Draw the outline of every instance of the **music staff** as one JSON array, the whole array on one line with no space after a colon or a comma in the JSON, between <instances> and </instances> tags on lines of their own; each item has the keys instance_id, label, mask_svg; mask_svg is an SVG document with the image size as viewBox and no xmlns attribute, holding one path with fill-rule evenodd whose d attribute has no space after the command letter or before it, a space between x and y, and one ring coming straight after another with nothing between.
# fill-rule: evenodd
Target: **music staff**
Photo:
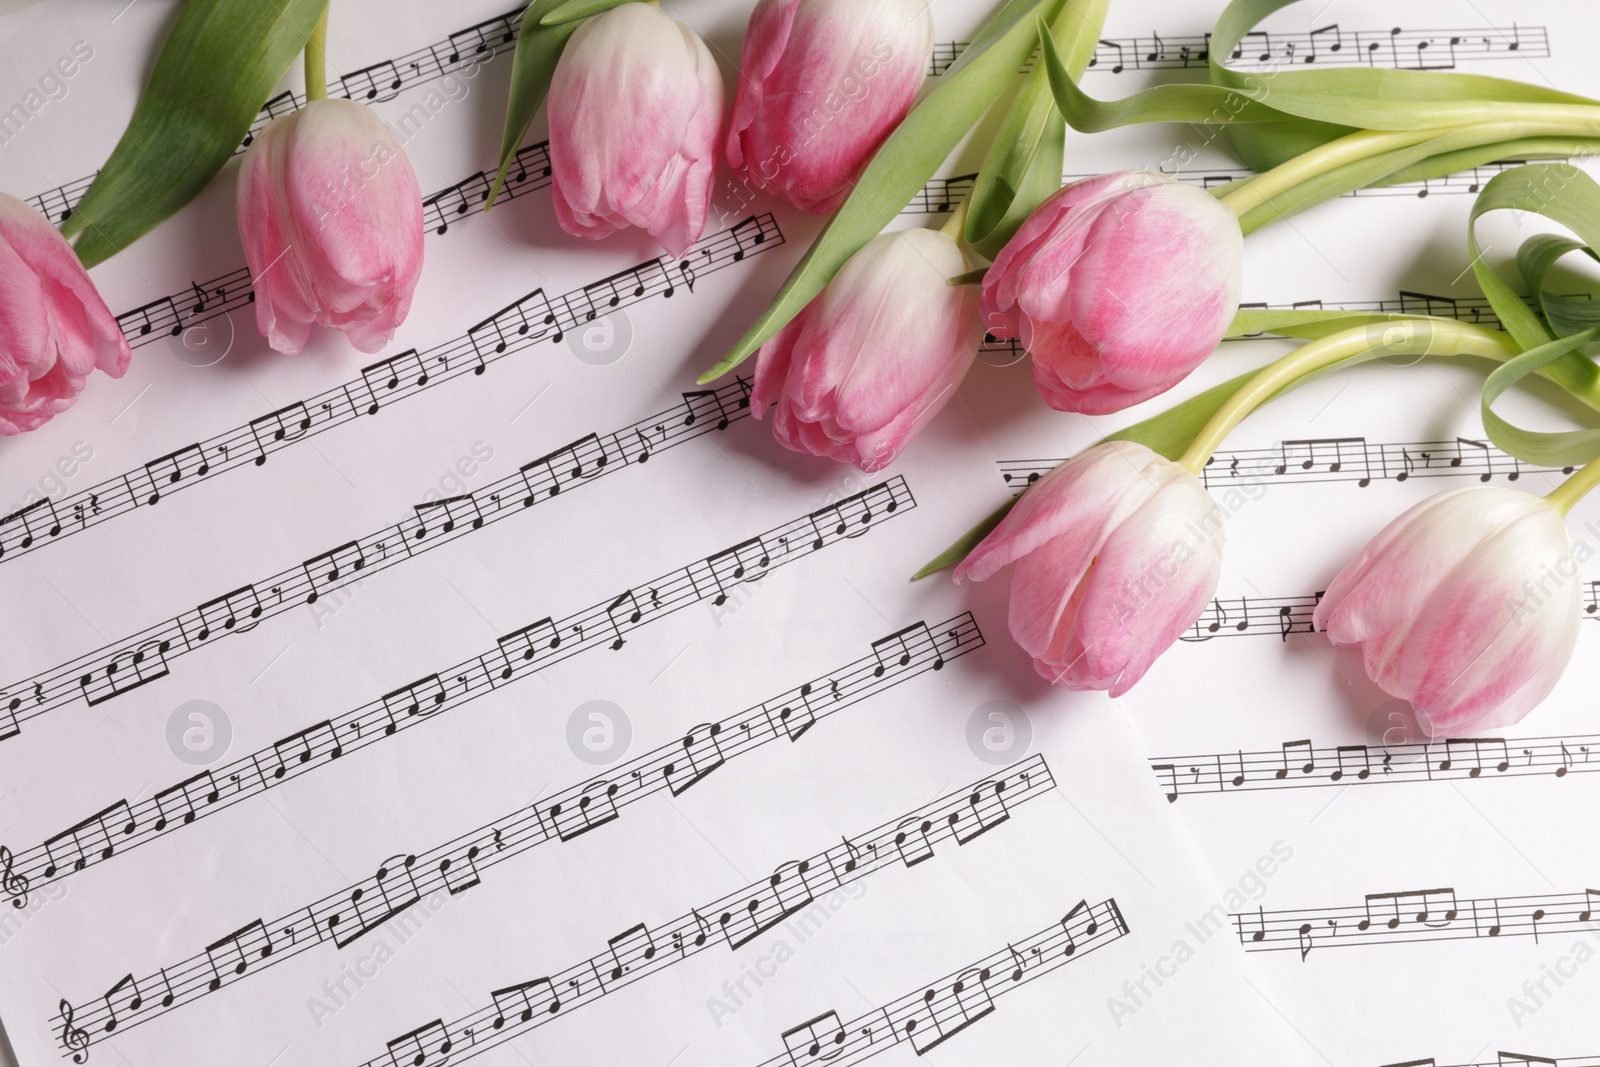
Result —
<instances>
[{"instance_id":1,"label":"music staff","mask_svg":"<svg viewBox=\"0 0 1600 1067\"><path fill-rule=\"evenodd\" d=\"M1498 160L1442 177L1372 186L1341 194L1346 197L1360 198L1405 196L1423 199L1435 194L1476 195L1485 183L1503 171L1528 164L1529 160ZM976 173L931 179L900 213L910 215L949 213L971 193ZM1163 172L1178 181L1211 190L1250 178L1255 172L1239 168L1216 168L1204 171ZM1091 178L1093 174L1063 174L1063 184Z\"/></svg>"},{"instance_id":2,"label":"music staff","mask_svg":"<svg viewBox=\"0 0 1600 1067\"><path fill-rule=\"evenodd\" d=\"M0 519L0 564L145 506L154 506L176 492L238 468L263 465L271 454L361 417L375 415L393 403L466 375L483 375L487 365L545 341L559 342L567 331L581 327L597 314L592 285L554 296L539 289L457 337L421 352L412 348L365 367L355 379L252 420L52 503L58 521L41 531L36 523L27 527L16 514ZM696 278L731 266L785 242L773 216L769 213L750 217L732 227L705 238L676 261L659 256L612 277L626 279L610 307L631 305L659 295L670 299L681 287L693 293Z\"/></svg>"},{"instance_id":3,"label":"music staff","mask_svg":"<svg viewBox=\"0 0 1600 1067\"><path fill-rule=\"evenodd\" d=\"M1332 908L1236 913L1232 916L1239 940L1248 952L1297 951L1304 962L1316 948L1510 937L1532 937L1536 943L1545 935L1591 932L1600 928L1600 890L1586 889L1572 893L1513 897L1459 898L1453 887L1367 894L1362 905Z\"/></svg>"},{"instance_id":4,"label":"music staff","mask_svg":"<svg viewBox=\"0 0 1600 1067\"><path fill-rule=\"evenodd\" d=\"M1162 784L1169 803L1184 795L1373 784L1486 780L1519 777L1565 778L1570 775L1600 771L1600 734L1533 738L1474 737L1398 744L1351 744L1317 747L1308 739L1284 742L1278 750L1249 751L1157 758L1150 763Z\"/></svg>"},{"instance_id":5,"label":"music staff","mask_svg":"<svg viewBox=\"0 0 1600 1067\"><path fill-rule=\"evenodd\" d=\"M1287 440L1268 448L1220 449L1201 471L1202 482L1207 488L1222 489L1235 484L1268 483L1272 484L1353 483L1362 489L1381 481L1405 482L1414 478L1474 477L1485 484L1497 478L1516 483L1525 474L1570 475L1575 468L1526 465L1483 440L1465 438L1414 442L1369 442L1364 436ZM1060 458L998 461L1001 480L1018 493L1065 460Z\"/></svg>"},{"instance_id":6,"label":"music staff","mask_svg":"<svg viewBox=\"0 0 1600 1067\"><path fill-rule=\"evenodd\" d=\"M273 744L213 770L204 771L141 800L121 800L31 848L4 854L3 884L23 893L97 865L291 779L315 772L350 753L376 743L584 651L604 647L616 651L626 646L630 633L694 604L712 601L812 553L861 536L917 505L904 478L898 476L557 620L547 616L503 636L485 653L427 675L340 715L319 721ZM913 661L912 635L905 635L883 655L904 667ZM889 670L888 659L876 669Z\"/></svg>"},{"instance_id":7,"label":"music staff","mask_svg":"<svg viewBox=\"0 0 1600 1067\"><path fill-rule=\"evenodd\" d=\"M1502 1051L1498 1051L1495 1060L1456 1065L1453 1067L1600 1067L1600 1055L1555 1058ZM1382 1067L1446 1067L1431 1058L1391 1063Z\"/></svg>"},{"instance_id":8,"label":"music staff","mask_svg":"<svg viewBox=\"0 0 1600 1067\"><path fill-rule=\"evenodd\" d=\"M1454 69L1462 61L1548 58L1551 54L1547 28L1540 26L1482 27L1461 30L1387 28L1379 30L1346 31L1336 23L1312 31L1299 33L1258 31L1248 34L1227 58L1230 69L1250 69L1274 65L1362 66L1420 70ZM1166 37L1154 32L1147 36L1101 39L1086 69L1117 74L1130 71L1206 68L1210 60L1211 34ZM930 64L931 75L942 75L963 54L968 42L936 42ZM1032 68L1032 57L1022 68L1024 74Z\"/></svg>"},{"instance_id":9,"label":"music staff","mask_svg":"<svg viewBox=\"0 0 1600 1067\"><path fill-rule=\"evenodd\" d=\"M654 454L724 428L749 414L750 381L738 379L720 389L683 394L682 403L605 435L590 434L522 465L517 472L466 495L417 505L406 518L210 600L175 617L34 676L0 688L0 741L17 735L23 722L81 700L90 705L101 704L169 674L172 661L229 635L252 631L267 619L311 603L341 587L388 568L633 465L644 463Z\"/></svg>"},{"instance_id":10,"label":"music staff","mask_svg":"<svg viewBox=\"0 0 1600 1067\"><path fill-rule=\"evenodd\" d=\"M949 1040L995 1011L995 998L1088 955L1128 934L1129 929L1114 898L1091 905L1081 899L1060 921L909 994L845 1022L833 1011L826 1011L781 1033L784 1051L762 1062L759 1067L804 1067L826 1063L838 1067L849 1067L906 1042L918 1057Z\"/></svg>"},{"instance_id":11,"label":"music staff","mask_svg":"<svg viewBox=\"0 0 1600 1067\"><path fill-rule=\"evenodd\" d=\"M334 79L328 87L329 96L369 103L393 100L403 90L431 82L457 72L466 72L515 49L523 11L521 7L451 34L441 40L398 57L382 60ZM89 175L28 198L28 202L57 224L67 220L97 175ZM234 154L242 153L271 121L304 107L306 100L304 94L286 90L267 101L251 124L250 130Z\"/></svg>"},{"instance_id":12,"label":"music staff","mask_svg":"<svg viewBox=\"0 0 1600 1067\"><path fill-rule=\"evenodd\" d=\"M840 838L843 842L807 858L782 863L773 874L661 925L638 924L611 939L604 951L575 965L489 993L489 1004L447 1023L442 1017L388 1041L385 1054L367 1061L362 1067L385 1067L448 1055L452 1062L461 1062L649 976L670 968L699 953L720 946L735 951L807 910L828 894L886 869L917 866L937 855L946 841L961 847L1008 822L1017 808L1054 787L1044 758L1036 756L864 833Z\"/></svg>"}]
</instances>

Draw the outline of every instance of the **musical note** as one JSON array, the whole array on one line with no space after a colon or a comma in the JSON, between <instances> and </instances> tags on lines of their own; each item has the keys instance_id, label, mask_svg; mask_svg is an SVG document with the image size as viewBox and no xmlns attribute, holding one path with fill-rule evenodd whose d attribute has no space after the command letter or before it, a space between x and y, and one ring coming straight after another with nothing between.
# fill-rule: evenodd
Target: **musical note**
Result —
<instances>
[{"instance_id":1,"label":"musical note","mask_svg":"<svg viewBox=\"0 0 1600 1067\"><path fill-rule=\"evenodd\" d=\"M200 624L196 639L204 642L218 630L233 631L237 626L240 632L252 629L261 616L264 609L253 585L248 585L203 603L196 610Z\"/></svg>"},{"instance_id":2,"label":"musical note","mask_svg":"<svg viewBox=\"0 0 1600 1067\"><path fill-rule=\"evenodd\" d=\"M679 795L727 762L717 740L722 728L719 722L693 727L682 739L683 756L664 766L662 772L672 795Z\"/></svg>"},{"instance_id":3,"label":"musical note","mask_svg":"<svg viewBox=\"0 0 1600 1067\"><path fill-rule=\"evenodd\" d=\"M342 948L380 927L390 919L418 903L423 896L411 871L417 857L397 855L384 862L370 881L354 889L347 898L354 924L347 922L347 914L341 911L328 917L326 927L337 947Z\"/></svg>"},{"instance_id":4,"label":"musical note","mask_svg":"<svg viewBox=\"0 0 1600 1067\"><path fill-rule=\"evenodd\" d=\"M266 959L272 954L273 945L262 921L258 919L205 947L204 951L213 976L208 984L209 991L216 991L224 982L224 970L229 970L236 978L247 973L253 954L256 959ZM218 958L219 954L225 958L223 963L219 966Z\"/></svg>"},{"instance_id":5,"label":"musical note","mask_svg":"<svg viewBox=\"0 0 1600 1067\"><path fill-rule=\"evenodd\" d=\"M167 639L150 639L133 648L124 649L115 653L94 670L84 674L79 679L79 687L87 703L94 706L167 676L171 671L165 655L173 648Z\"/></svg>"},{"instance_id":6,"label":"musical note","mask_svg":"<svg viewBox=\"0 0 1600 1067\"><path fill-rule=\"evenodd\" d=\"M326 741L328 759L337 759L343 753L330 719L319 723L290 735L272 745L275 766L269 777L282 780L289 772L290 768L309 764L322 750Z\"/></svg>"},{"instance_id":7,"label":"musical note","mask_svg":"<svg viewBox=\"0 0 1600 1067\"><path fill-rule=\"evenodd\" d=\"M23 535L13 543L19 548L25 550L32 547L39 533L53 538L59 535L62 529L62 524L49 497L45 497L20 509L0 519L0 557L4 554L10 531L20 526Z\"/></svg>"},{"instance_id":8,"label":"musical note","mask_svg":"<svg viewBox=\"0 0 1600 1067\"><path fill-rule=\"evenodd\" d=\"M197 443L175 451L143 465L144 476L149 485L149 493L145 500L146 504L153 505L159 502L164 487L180 482L185 477L203 478L209 471L209 464L205 459L201 446Z\"/></svg>"},{"instance_id":9,"label":"musical note","mask_svg":"<svg viewBox=\"0 0 1600 1067\"><path fill-rule=\"evenodd\" d=\"M158 832L164 830L174 817L184 824L192 823L197 816L196 800L200 799L209 804L215 804L220 798L220 792L210 771L204 771L154 794L153 801L159 815L153 827Z\"/></svg>"},{"instance_id":10,"label":"musical note","mask_svg":"<svg viewBox=\"0 0 1600 1067\"><path fill-rule=\"evenodd\" d=\"M311 587L305 601L308 605L315 603L321 594L353 576L366 565L365 554L359 542L351 541L305 561L301 567Z\"/></svg>"},{"instance_id":11,"label":"musical note","mask_svg":"<svg viewBox=\"0 0 1600 1067\"><path fill-rule=\"evenodd\" d=\"M304 402L296 402L268 414L249 421L248 427L260 453L253 461L258 466L265 464L269 446L295 440L308 432L313 420Z\"/></svg>"},{"instance_id":12,"label":"musical note","mask_svg":"<svg viewBox=\"0 0 1600 1067\"><path fill-rule=\"evenodd\" d=\"M351 100L382 101L389 100L397 96L403 81L393 61L385 60L367 67L356 70L339 77L339 95Z\"/></svg>"},{"instance_id":13,"label":"musical note","mask_svg":"<svg viewBox=\"0 0 1600 1067\"><path fill-rule=\"evenodd\" d=\"M392 1063L397 1067L404 1061L414 1067L425 1067L430 1063L445 1063L452 1050L453 1043L442 1021L437 1019L388 1042L386 1046Z\"/></svg>"}]
</instances>

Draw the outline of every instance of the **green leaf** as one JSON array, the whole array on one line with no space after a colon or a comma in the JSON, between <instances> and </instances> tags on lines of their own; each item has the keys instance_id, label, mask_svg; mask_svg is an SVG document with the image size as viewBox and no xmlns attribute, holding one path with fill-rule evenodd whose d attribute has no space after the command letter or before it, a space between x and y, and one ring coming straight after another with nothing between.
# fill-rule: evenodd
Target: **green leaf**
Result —
<instances>
[{"instance_id":1,"label":"green leaf","mask_svg":"<svg viewBox=\"0 0 1600 1067\"><path fill-rule=\"evenodd\" d=\"M1358 156L1352 162L1326 169L1274 191L1264 202L1247 208L1240 216L1241 229L1247 234L1276 219L1294 214L1353 190L1392 183L1404 174L1412 180L1443 176L1455 164L1470 166L1483 162L1483 154L1497 152L1496 145L1528 144L1531 140L1547 147L1580 145L1585 140L1541 138L1509 142L1495 139L1500 135L1495 126L1471 125L1455 129L1360 133L1347 138L1346 154ZM1224 202L1247 195L1252 181L1260 180L1282 186L1281 176L1304 165L1301 160L1255 179L1249 179ZM1397 147L1363 156L1359 145L1380 141L1396 143ZM1340 151L1341 145L1328 145L1326 152Z\"/></svg>"},{"instance_id":2,"label":"green leaf","mask_svg":"<svg viewBox=\"0 0 1600 1067\"><path fill-rule=\"evenodd\" d=\"M74 249L86 267L105 261L182 208L202 190L235 153L275 85L306 44L328 0L188 0L167 38L129 125L83 199L61 228L68 237L78 236Z\"/></svg>"},{"instance_id":3,"label":"green leaf","mask_svg":"<svg viewBox=\"0 0 1600 1067\"><path fill-rule=\"evenodd\" d=\"M1528 374L1537 372L1554 379L1590 404L1600 383L1600 368L1576 350L1600 336L1600 312L1591 301L1575 300L1546 292L1546 275L1564 255L1581 251L1595 258L1600 245L1600 183L1570 164L1534 164L1507 171L1490 180L1476 201L1469 220L1468 237L1474 272L1497 314L1526 352L1491 373L1482 391L1481 414L1490 441L1521 461L1546 466L1574 466L1600 457L1600 429L1548 433L1525 430L1508 423L1492 410L1493 401ZM1578 239L1537 233L1518 249L1517 265L1542 317L1527 306L1482 255L1476 240L1476 220L1485 213L1502 209L1536 213L1567 227Z\"/></svg>"},{"instance_id":4,"label":"green leaf","mask_svg":"<svg viewBox=\"0 0 1600 1067\"><path fill-rule=\"evenodd\" d=\"M1168 121L1201 124L1223 124L1241 122L1285 122L1294 118L1285 112L1253 100L1231 88L1216 85L1190 84L1159 85L1117 101L1099 101L1083 92L1045 29L1041 25L1040 34L1043 60L1057 105L1069 125L1082 132L1099 132L1131 124Z\"/></svg>"},{"instance_id":5,"label":"green leaf","mask_svg":"<svg viewBox=\"0 0 1600 1067\"><path fill-rule=\"evenodd\" d=\"M634 0L568 0L542 16L536 23L541 26L548 27L581 20ZM523 25L527 26L529 21L525 18Z\"/></svg>"},{"instance_id":6,"label":"green leaf","mask_svg":"<svg viewBox=\"0 0 1600 1067\"><path fill-rule=\"evenodd\" d=\"M1224 63L1243 54L1241 43L1265 17L1297 0L1232 0L1214 26L1209 61L1213 83L1259 99L1270 99L1274 107L1299 117L1370 129L1408 129L1488 120L1501 121L1546 110L1518 105L1594 105L1591 99L1526 83L1478 75L1374 67L1260 72L1231 70Z\"/></svg>"},{"instance_id":7,"label":"green leaf","mask_svg":"<svg viewBox=\"0 0 1600 1067\"><path fill-rule=\"evenodd\" d=\"M484 208L486 212L492 207L522 140L547 95L556 65L568 40L581 24L581 17L618 6L630 0L532 0L523 15L513 60L499 166ZM582 15L556 25L542 25L546 17L580 4L587 9Z\"/></svg>"},{"instance_id":8,"label":"green leaf","mask_svg":"<svg viewBox=\"0 0 1600 1067\"><path fill-rule=\"evenodd\" d=\"M1429 180L1473 169L1496 161L1522 163L1543 159L1566 159L1600 154L1600 138L1533 137L1493 142L1436 155L1394 172L1374 185L1385 186ZM1477 187L1468 192L1478 192Z\"/></svg>"},{"instance_id":9,"label":"green leaf","mask_svg":"<svg viewBox=\"0 0 1600 1067\"><path fill-rule=\"evenodd\" d=\"M1482 393L1481 414L1487 436L1498 448L1522 462L1549 467L1566 467L1583 465L1600 456L1600 429L1586 429L1552 433L1523 430L1505 421L1492 410L1492 404L1505 390L1516 384L1529 374L1546 367L1558 360L1576 355L1576 349L1600 336L1600 325L1582 332L1558 339L1531 349L1500 366L1486 380Z\"/></svg>"},{"instance_id":10,"label":"green leaf","mask_svg":"<svg viewBox=\"0 0 1600 1067\"><path fill-rule=\"evenodd\" d=\"M1041 10L1054 17L1064 0L1009 0L984 26L964 52L883 143L836 214L831 219L765 311L717 365L698 379L703 383L715 379L745 360L784 326L815 297L853 254L884 229L932 176L935 170L990 106L1034 49L1033 17Z\"/></svg>"},{"instance_id":11,"label":"green leaf","mask_svg":"<svg viewBox=\"0 0 1600 1067\"><path fill-rule=\"evenodd\" d=\"M969 530L936 557L921 567L911 578L915 581L956 565L976 548L978 544L994 530L1021 498L1019 494L1007 501Z\"/></svg>"},{"instance_id":12,"label":"green leaf","mask_svg":"<svg viewBox=\"0 0 1600 1067\"><path fill-rule=\"evenodd\" d=\"M1038 205L1060 188L1064 154L1065 124L1055 105L1044 64L1036 63L991 143L970 196L964 234L966 242L985 258L993 260ZM1067 52L1067 67L1074 77L1080 77L1095 53L1109 0L1076 0L1063 6L1052 27L1052 35L1061 39Z\"/></svg>"},{"instance_id":13,"label":"green leaf","mask_svg":"<svg viewBox=\"0 0 1600 1067\"><path fill-rule=\"evenodd\" d=\"M1568 164L1533 164L1502 172L1486 184L1475 203L1468 222L1468 243L1473 272L1502 323L1524 349L1535 349L1554 339L1549 329L1485 260L1476 238L1476 220L1489 211L1507 209L1540 214L1568 228L1587 248L1600 248L1600 186L1584 172ZM1528 279L1536 294L1542 282L1542 276Z\"/></svg>"},{"instance_id":14,"label":"green leaf","mask_svg":"<svg viewBox=\"0 0 1600 1067\"><path fill-rule=\"evenodd\" d=\"M1258 173L1267 171L1308 151L1356 131L1355 127L1296 119L1272 123L1249 123L1226 126L1225 132L1236 154L1245 166Z\"/></svg>"}]
</instances>

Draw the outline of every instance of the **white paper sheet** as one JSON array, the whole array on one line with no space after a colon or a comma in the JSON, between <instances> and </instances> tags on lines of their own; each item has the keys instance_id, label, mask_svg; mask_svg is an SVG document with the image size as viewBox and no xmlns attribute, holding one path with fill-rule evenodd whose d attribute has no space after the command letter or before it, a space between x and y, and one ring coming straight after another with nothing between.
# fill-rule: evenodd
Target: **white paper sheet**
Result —
<instances>
[{"instance_id":1,"label":"white paper sheet","mask_svg":"<svg viewBox=\"0 0 1600 1067\"><path fill-rule=\"evenodd\" d=\"M891 470L874 477L782 452L740 406L740 385L686 398L694 375L735 337L815 234L816 220L719 193L719 223L695 252L671 261L636 234L589 246L557 233L532 148L514 199L486 217L469 211L497 142L506 67L494 11L403 7L368 27L334 17L334 74L396 56L400 88L373 106L399 126L430 203L426 269L412 315L379 364L324 336L297 358L268 354L243 301L227 180L95 276L139 346L125 380L98 379L68 416L4 446L15 509L50 499L0 532L7 648L0 809L10 885L0 964L0 1012L19 1060L191 1064L608 1062L752 1064L935 1054L950 1062L1156 1062L1192 1055L1272 1065L1296 1060L1269 986L1229 940L1231 897L1299 861L1299 846L1265 838L1243 868L1213 887L1121 715L1083 713L1036 678L1004 633L1003 589L905 579L983 511L995 488L992 452L958 403ZM1 155L7 188L66 208L124 123L168 8L59 4L0 21L10 62L93 39L95 57ZM744 8L709 0L678 6L727 58L737 54ZM938 4L940 40L970 38L982 4Z\"/></svg>"}]
</instances>

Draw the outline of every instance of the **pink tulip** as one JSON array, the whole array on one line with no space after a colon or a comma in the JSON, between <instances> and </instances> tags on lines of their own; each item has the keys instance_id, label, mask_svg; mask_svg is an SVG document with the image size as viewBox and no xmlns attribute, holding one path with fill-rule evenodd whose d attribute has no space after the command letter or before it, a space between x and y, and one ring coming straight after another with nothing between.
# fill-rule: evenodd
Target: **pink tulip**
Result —
<instances>
[{"instance_id":1,"label":"pink tulip","mask_svg":"<svg viewBox=\"0 0 1600 1067\"><path fill-rule=\"evenodd\" d=\"M1108 690L1113 698L1122 695L1144 675L1156 658L1197 620L1215 592L1221 568L1224 533L1221 513L1194 474L1138 443L1109 442L1093 447L1049 473L1025 492L1009 514L956 569L955 578L984 580L1014 561L1008 625L1015 641L1032 656L1039 675L1070 688Z\"/></svg>"},{"instance_id":2,"label":"pink tulip","mask_svg":"<svg viewBox=\"0 0 1600 1067\"><path fill-rule=\"evenodd\" d=\"M676 257L697 240L704 231L723 116L724 92L719 72L706 45L692 30L648 3L627 3L588 19L569 39L554 72L548 95L549 144L556 218L567 233L597 241L629 226L643 227Z\"/></svg>"},{"instance_id":3,"label":"pink tulip","mask_svg":"<svg viewBox=\"0 0 1600 1067\"><path fill-rule=\"evenodd\" d=\"M1581 615L1582 585L1561 511L1540 497L1503 488L1467 487L1443 492L1413 507L1383 529L1333 580L1314 612L1314 622L1337 645L1361 645L1365 672L1382 689L1411 703L1419 721L1435 736L1453 735L1469 728L1496 728L1517 722L1552 692L1575 648Z\"/></svg>"},{"instance_id":4,"label":"pink tulip","mask_svg":"<svg viewBox=\"0 0 1600 1067\"><path fill-rule=\"evenodd\" d=\"M13 435L32 430L72 405L91 371L97 367L115 378L125 373L132 353L117 323L66 240L43 216L22 201L0 192L0 435Z\"/></svg>"},{"instance_id":5,"label":"pink tulip","mask_svg":"<svg viewBox=\"0 0 1600 1067\"><path fill-rule=\"evenodd\" d=\"M947 280L968 270L964 255L951 237L934 230L916 229L879 235L848 260L828 286L771 340L759 349L751 410L757 419L772 408L775 439L791 450L852 463L864 471L877 471L892 462L916 433L949 401L974 359L981 339L974 286L949 286Z\"/></svg>"},{"instance_id":6,"label":"pink tulip","mask_svg":"<svg viewBox=\"0 0 1600 1067\"><path fill-rule=\"evenodd\" d=\"M933 43L933 17L926 0L758 0L742 48L741 72L726 149L729 164L752 183L811 213L831 213L844 198L857 175L910 108L926 74Z\"/></svg>"},{"instance_id":7,"label":"pink tulip","mask_svg":"<svg viewBox=\"0 0 1600 1067\"><path fill-rule=\"evenodd\" d=\"M347 100L323 99L270 123L253 141L242 163L236 198L239 229L253 280L257 326L274 350L294 354L304 347L313 323L343 331L358 350L373 354L389 341L409 310L423 258L423 215L418 183L398 141L371 109Z\"/></svg>"},{"instance_id":8,"label":"pink tulip","mask_svg":"<svg viewBox=\"0 0 1600 1067\"><path fill-rule=\"evenodd\" d=\"M1238 308L1242 269L1242 232L1233 214L1208 193L1159 174L1143 171L1108 174L1069 185L1043 202L1000 253L983 285L983 322L995 338L1019 338L1032 356L1035 385L1051 408L1092 414L1112 413L1162 393L1181 380L1216 348Z\"/></svg>"},{"instance_id":9,"label":"pink tulip","mask_svg":"<svg viewBox=\"0 0 1600 1067\"><path fill-rule=\"evenodd\" d=\"M411 308L411 296L422 273L422 195L401 144L371 109L351 101L324 98L273 122L254 139L238 172L238 226L256 295L256 327L277 352L298 352L305 347L312 323L343 331L358 350L375 353L391 340Z\"/></svg>"}]
</instances>

